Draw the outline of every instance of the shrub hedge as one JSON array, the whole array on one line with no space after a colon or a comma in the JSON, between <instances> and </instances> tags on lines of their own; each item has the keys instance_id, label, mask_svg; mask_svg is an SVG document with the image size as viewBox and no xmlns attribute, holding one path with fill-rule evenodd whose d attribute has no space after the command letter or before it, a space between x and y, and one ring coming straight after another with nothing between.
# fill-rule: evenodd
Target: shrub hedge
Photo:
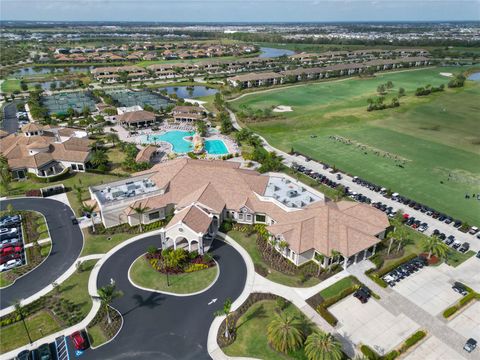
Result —
<instances>
[{"instance_id":1,"label":"shrub hedge","mask_svg":"<svg viewBox=\"0 0 480 360\"><path fill-rule=\"evenodd\" d=\"M411 347L418 343L420 341L426 336L426 332L421 330L419 331L418 331L412 335L405 341L400 350L401 354L402 353L406 351Z\"/></svg>"},{"instance_id":2,"label":"shrub hedge","mask_svg":"<svg viewBox=\"0 0 480 360\"><path fill-rule=\"evenodd\" d=\"M454 305L444 310L443 315L444 318L447 318L451 316L469 303L474 300L480 300L480 293L477 293L472 290L465 296L460 299L457 304Z\"/></svg>"},{"instance_id":3,"label":"shrub hedge","mask_svg":"<svg viewBox=\"0 0 480 360\"><path fill-rule=\"evenodd\" d=\"M338 322L338 319L326 308L321 305L319 305L318 307L317 305L316 311L332 326L336 326Z\"/></svg>"}]
</instances>

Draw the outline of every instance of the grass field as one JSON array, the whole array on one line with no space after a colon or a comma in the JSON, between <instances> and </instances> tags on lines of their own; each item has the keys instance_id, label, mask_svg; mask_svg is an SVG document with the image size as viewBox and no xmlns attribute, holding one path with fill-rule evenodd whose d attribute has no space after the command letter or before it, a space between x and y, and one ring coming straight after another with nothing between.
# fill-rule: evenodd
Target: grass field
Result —
<instances>
[{"instance_id":1,"label":"grass field","mask_svg":"<svg viewBox=\"0 0 480 360\"><path fill-rule=\"evenodd\" d=\"M170 275L168 279L169 285L167 283L167 276L153 269L143 256L135 260L130 270L129 274L133 283L139 286L156 290L180 294L186 294L198 292L208 287L216 278L218 271L218 267L214 266L203 270L187 273L183 273L174 275Z\"/></svg>"},{"instance_id":2,"label":"grass field","mask_svg":"<svg viewBox=\"0 0 480 360\"><path fill-rule=\"evenodd\" d=\"M254 109L272 108L279 105L291 106L294 111L277 114L267 121L247 123L249 127L263 136L273 145L285 151L293 148L314 158L335 165L340 169L394 190L446 213L473 224L480 224L480 201L465 198L465 194L476 194L480 192L480 105L480 83L468 81L464 89L450 90L424 97L413 96L415 88L429 84L435 86L448 83L448 78L440 75L441 72L458 72L467 68L436 67L432 68L378 74L375 78L363 79L356 78L325 82L310 83L293 87L246 95L232 102L233 108L238 111L245 106ZM407 96L400 98L401 106L395 109L366 112L367 98L376 96L377 86L391 80L395 87L387 97L392 97L401 86L406 90ZM331 139L330 136L340 136L351 141L354 145L348 145ZM399 166L394 157L404 160L403 168Z\"/></svg>"},{"instance_id":3,"label":"grass field","mask_svg":"<svg viewBox=\"0 0 480 360\"><path fill-rule=\"evenodd\" d=\"M20 80L12 79L7 79L2 82L1 87L2 92L7 93L12 93L12 92L17 90L19 91L21 90L20 85Z\"/></svg>"}]
</instances>

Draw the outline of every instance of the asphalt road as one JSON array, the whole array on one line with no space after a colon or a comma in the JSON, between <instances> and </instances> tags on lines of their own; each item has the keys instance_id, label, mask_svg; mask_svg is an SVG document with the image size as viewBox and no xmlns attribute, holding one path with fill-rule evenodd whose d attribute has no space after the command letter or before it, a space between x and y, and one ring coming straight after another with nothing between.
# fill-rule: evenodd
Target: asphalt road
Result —
<instances>
[{"instance_id":1,"label":"asphalt road","mask_svg":"<svg viewBox=\"0 0 480 360\"><path fill-rule=\"evenodd\" d=\"M153 236L138 241L118 251L100 269L97 286L101 287L109 283L112 278L116 281L117 288L125 294L112 304L124 317L123 328L114 340L96 350L88 350L82 357L86 359L178 359L209 359L207 348L208 331L214 318L214 312L221 308L225 300L229 297L234 301L242 292L246 279L246 266L240 254L230 246L219 240L215 241L211 252L220 267L220 274L215 284L207 291L197 295L186 297L178 297L140 290L132 285L128 279L128 269L135 259L144 253L149 245L158 245L160 240ZM207 304L214 298L218 300L211 305Z\"/></svg>"},{"instance_id":2,"label":"asphalt road","mask_svg":"<svg viewBox=\"0 0 480 360\"><path fill-rule=\"evenodd\" d=\"M7 131L9 134L17 132L19 125L16 115L17 110L15 102L10 103L4 107L3 112L4 110L4 116L2 126L3 130Z\"/></svg>"},{"instance_id":3,"label":"asphalt road","mask_svg":"<svg viewBox=\"0 0 480 360\"><path fill-rule=\"evenodd\" d=\"M10 202L16 210L33 210L42 213L46 218L52 241L52 251L45 261L34 270L17 280L13 285L1 290L0 303L1 309L8 307L17 299L22 299L27 298L49 285L64 273L76 260L80 254L83 246L83 237L80 228L76 225L72 224L70 217L74 215L70 207L61 202L55 200L39 198L18 198L20 199L5 200L0 202L0 209L4 210Z\"/></svg>"}]
</instances>

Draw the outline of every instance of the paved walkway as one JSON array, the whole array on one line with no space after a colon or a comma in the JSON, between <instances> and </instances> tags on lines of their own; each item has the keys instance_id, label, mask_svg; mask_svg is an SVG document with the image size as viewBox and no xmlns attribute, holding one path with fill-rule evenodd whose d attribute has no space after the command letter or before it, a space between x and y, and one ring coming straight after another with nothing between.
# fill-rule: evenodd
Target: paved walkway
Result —
<instances>
[{"instance_id":1,"label":"paved walkway","mask_svg":"<svg viewBox=\"0 0 480 360\"><path fill-rule=\"evenodd\" d=\"M315 286L308 288L293 288L273 282L256 273L254 268L254 264L246 250L234 240L226 234L219 233L219 236L236 249L242 256L247 266L247 278L244 290L241 295L232 305L232 311L234 311L248 298L249 294L254 292L267 293L271 293L283 297L291 302L303 312L306 317L324 331L332 333L336 338L342 342L343 350L352 358L355 354L355 345L341 335L330 325L313 309L307 304L305 300L340 279L349 275L345 270L320 283ZM210 328L208 338L208 350L210 355L214 360L229 359L233 358L225 355L216 342L218 330L225 317L216 317ZM234 359L241 359L236 357Z\"/></svg>"}]
</instances>

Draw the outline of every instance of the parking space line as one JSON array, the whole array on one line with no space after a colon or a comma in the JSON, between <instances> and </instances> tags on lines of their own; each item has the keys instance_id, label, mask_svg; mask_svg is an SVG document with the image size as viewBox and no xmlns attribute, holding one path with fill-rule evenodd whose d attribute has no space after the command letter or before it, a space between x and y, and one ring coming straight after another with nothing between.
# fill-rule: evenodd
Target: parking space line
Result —
<instances>
[{"instance_id":1,"label":"parking space line","mask_svg":"<svg viewBox=\"0 0 480 360\"><path fill-rule=\"evenodd\" d=\"M60 336L55 339L55 342L57 354L57 359L60 360L69 360L68 346L67 344L66 337L64 336Z\"/></svg>"}]
</instances>

